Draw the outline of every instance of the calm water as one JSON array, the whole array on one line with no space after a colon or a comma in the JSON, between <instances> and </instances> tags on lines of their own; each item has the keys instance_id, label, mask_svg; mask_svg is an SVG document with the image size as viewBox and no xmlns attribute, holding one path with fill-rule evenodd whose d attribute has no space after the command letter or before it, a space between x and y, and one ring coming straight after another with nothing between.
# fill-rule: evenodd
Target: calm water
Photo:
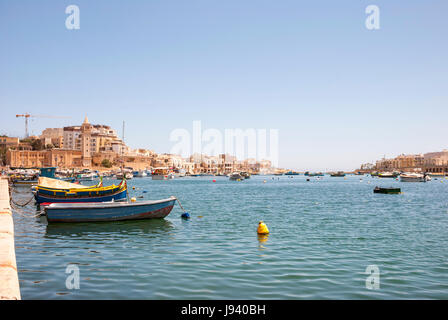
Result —
<instances>
[{"instance_id":1,"label":"calm water","mask_svg":"<svg viewBox=\"0 0 448 320\"><path fill-rule=\"evenodd\" d=\"M189 222L179 218L182 212L177 205L166 219L130 222L59 224L47 225L45 218L32 218L36 211L34 204L14 213L16 252L22 299L307 299L408 299L413 298L448 299L448 180L437 179L427 183L401 183L392 179L350 176L345 179L327 176L319 181L314 178L309 182L302 176L286 177L258 176L242 182L233 182L224 177L202 177L182 178L169 181L153 181L149 178L136 178L128 182L137 189L131 193L137 197L143 195L145 199L158 199L176 195L193 218ZM65 285L67 264L78 264L80 271L80 290L68 290ZM380 271L380 290L366 290L367 265L377 265ZM405 194L397 195L372 194L375 185L400 186ZM264 220L272 233L266 238L259 238L256 233L258 220ZM30 197L20 188L14 199L22 203Z\"/></svg>"}]
</instances>

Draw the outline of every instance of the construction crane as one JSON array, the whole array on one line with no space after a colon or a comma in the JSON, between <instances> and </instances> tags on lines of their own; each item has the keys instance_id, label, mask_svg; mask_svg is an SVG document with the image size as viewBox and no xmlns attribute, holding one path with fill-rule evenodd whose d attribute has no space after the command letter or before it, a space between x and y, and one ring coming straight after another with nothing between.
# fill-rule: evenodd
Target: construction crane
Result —
<instances>
[{"instance_id":1,"label":"construction crane","mask_svg":"<svg viewBox=\"0 0 448 320\"><path fill-rule=\"evenodd\" d=\"M28 124L28 119L31 118L56 118L60 119L65 118L67 119L71 117L48 116L50 115L32 115L28 113L24 113L26 114L18 114L17 113L16 118L23 117L25 118L25 138L27 138L29 137Z\"/></svg>"}]
</instances>

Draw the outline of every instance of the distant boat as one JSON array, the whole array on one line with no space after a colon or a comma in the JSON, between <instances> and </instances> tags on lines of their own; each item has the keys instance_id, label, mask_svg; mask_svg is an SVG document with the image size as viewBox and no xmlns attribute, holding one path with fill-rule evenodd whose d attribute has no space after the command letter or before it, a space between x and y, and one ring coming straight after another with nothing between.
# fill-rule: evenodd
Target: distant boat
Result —
<instances>
[{"instance_id":1,"label":"distant boat","mask_svg":"<svg viewBox=\"0 0 448 320\"><path fill-rule=\"evenodd\" d=\"M286 175L299 175L299 173L294 171L289 171L284 174Z\"/></svg>"},{"instance_id":2,"label":"distant boat","mask_svg":"<svg viewBox=\"0 0 448 320\"><path fill-rule=\"evenodd\" d=\"M281 172L277 172L273 174L276 176L281 176L285 173Z\"/></svg>"},{"instance_id":3,"label":"distant boat","mask_svg":"<svg viewBox=\"0 0 448 320\"><path fill-rule=\"evenodd\" d=\"M151 178L152 176L152 180L166 180L173 179L174 177L174 176L169 168L156 168L152 173Z\"/></svg>"},{"instance_id":4,"label":"distant boat","mask_svg":"<svg viewBox=\"0 0 448 320\"><path fill-rule=\"evenodd\" d=\"M87 222L112 221L133 220L159 218L165 218L171 212L176 200L175 196L170 198L161 200L137 202L112 202L90 203L67 203L63 204L59 203L54 203L45 207L45 212L49 223L56 222Z\"/></svg>"},{"instance_id":5,"label":"distant boat","mask_svg":"<svg viewBox=\"0 0 448 320\"><path fill-rule=\"evenodd\" d=\"M308 176L312 177L317 176L323 176L325 175L321 172L316 172L318 173L308 173Z\"/></svg>"},{"instance_id":6,"label":"distant boat","mask_svg":"<svg viewBox=\"0 0 448 320\"><path fill-rule=\"evenodd\" d=\"M369 174L373 177L377 176L380 174L376 171L372 172Z\"/></svg>"},{"instance_id":7,"label":"distant boat","mask_svg":"<svg viewBox=\"0 0 448 320\"><path fill-rule=\"evenodd\" d=\"M128 179L126 180L131 180L133 178L133 174L130 172L124 172L126 173L121 172L116 174L116 179L121 180L124 178Z\"/></svg>"},{"instance_id":8,"label":"distant boat","mask_svg":"<svg viewBox=\"0 0 448 320\"><path fill-rule=\"evenodd\" d=\"M379 173L378 176L380 178L397 178L399 174L400 173L392 172L394 173L390 172L381 172L383 173Z\"/></svg>"},{"instance_id":9,"label":"distant boat","mask_svg":"<svg viewBox=\"0 0 448 320\"><path fill-rule=\"evenodd\" d=\"M245 179L249 179L251 175L247 172L241 172L240 175Z\"/></svg>"},{"instance_id":10,"label":"distant boat","mask_svg":"<svg viewBox=\"0 0 448 320\"><path fill-rule=\"evenodd\" d=\"M431 180L431 177L428 176L424 174L418 173L404 173L400 175L400 181L403 182L426 182Z\"/></svg>"},{"instance_id":11,"label":"distant boat","mask_svg":"<svg viewBox=\"0 0 448 320\"><path fill-rule=\"evenodd\" d=\"M375 187L374 191L373 191L374 193L389 194L397 194L401 193L401 189L399 188L389 188L379 187Z\"/></svg>"},{"instance_id":12,"label":"distant boat","mask_svg":"<svg viewBox=\"0 0 448 320\"><path fill-rule=\"evenodd\" d=\"M41 177L55 178L55 175L56 167L41 167L43 168L39 168L39 173L34 173L32 174L28 173L24 174L20 174L16 176L11 177L11 181L14 187L15 186L30 186L37 185L38 183L38 178ZM60 180L64 180L66 179L62 179ZM72 180L72 178L69 179Z\"/></svg>"},{"instance_id":13,"label":"distant boat","mask_svg":"<svg viewBox=\"0 0 448 320\"><path fill-rule=\"evenodd\" d=\"M140 170L138 171L134 171L133 173L133 177L146 177L147 175L146 171L144 170Z\"/></svg>"},{"instance_id":14,"label":"distant boat","mask_svg":"<svg viewBox=\"0 0 448 320\"><path fill-rule=\"evenodd\" d=\"M331 173L330 176L333 177L344 177L347 175L342 171L337 171L339 172Z\"/></svg>"},{"instance_id":15,"label":"distant boat","mask_svg":"<svg viewBox=\"0 0 448 320\"><path fill-rule=\"evenodd\" d=\"M244 180L244 178L240 173L236 172L235 172L231 174L229 178L229 180L233 181L237 181Z\"/></svg>"}]
</instances>

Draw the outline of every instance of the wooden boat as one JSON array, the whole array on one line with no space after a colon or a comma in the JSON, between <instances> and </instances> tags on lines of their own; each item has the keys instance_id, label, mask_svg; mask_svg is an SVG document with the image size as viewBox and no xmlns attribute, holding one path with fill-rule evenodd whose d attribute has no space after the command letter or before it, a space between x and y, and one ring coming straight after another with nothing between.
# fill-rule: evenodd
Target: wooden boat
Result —
<instances>
[{"instance_id":1,"label":"wooden boat","mask_svg":"<svg viewBox=\"0 0 448 320\"><path fill-rule=\"evenodd\" d=\"M63 202L67 203L72 202L97 202L118 201L126 199L127 195L127 184L125 179L118 186L114 185L105 187L102 186L102 180L99 184L90 187L79 185L57 180L56 179L44 178L44 181L40 180L39 184L36 188L34 195L37 203L52 203Z\"/></svg>"},{"instance_id":2,"label":"wooden boat","mask_svg":"<svg viewBox=\"0 0 448 320\"><path fill-rule=\"evenodd\" d=\"M380 178L397 178L399 174L400 173L392 172L394 173L390 172L381 172L383 173L379 173L378 176Z\"/></svg>"},{"instance_id":3,"label":"wooden boat","mask_svg":"<svg viewBox=\"0 0 448 320\"><path fill-rule=\"evenodd\" d=\"M374 193L389 194L399 194L401 193L401 189L399 188L388 188L380 187L376 187L375 186Z\"/></svg>"},{"instance_id":4,"label":"wooden boat","mask_svg":"<svg viewBox=\"0 0 448 320\"><path fill-rule=\"evenodd\" d=\"M427 176L426 174L414 173L404 173L400 175L400 181L403 182L426 182L431 180L431 177Z\"/></svg>"},{"instance_id":5,"label":"wooden boat","mask_svg":"<svg viewBox=\"0 0 448 320\"><path fill-rule=\"evenodd\" d=\"M344 172L340 171L336 172L330 173L330 176L333 177L345 177L346 175Z\"/></svg>"},{"instance_id":6,"label":"wooden boat","mask_svg":"<svg viewBox=\"0 0 448 320\"><path fill-rule=\"evenodd\" d=\"M160 218L165 218L171 212L176 200L175 196L167 199L153 201L131 202L113 202L91 203L55 203L51 204L44 209L49 223L58 222L88 222L134 220Z\"/></svg>"}]
</instances>

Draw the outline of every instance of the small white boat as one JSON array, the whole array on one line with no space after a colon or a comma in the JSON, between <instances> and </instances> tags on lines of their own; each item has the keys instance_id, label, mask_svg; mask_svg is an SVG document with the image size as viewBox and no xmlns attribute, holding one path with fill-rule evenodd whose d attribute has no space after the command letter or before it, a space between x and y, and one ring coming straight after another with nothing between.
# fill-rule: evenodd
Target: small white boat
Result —
<instances>
[{"instance_id":1,"label":"small white boat","mask_svg":"<svg viewBox=\"0 0 448 320\"><path fill-rule=\"evenodd\" d=\"M404 173L400 175L400 181L403 182L426 182L431 180L431 177L428 176L424 174L418 173Z\"/></svg>"}]
</instances>

